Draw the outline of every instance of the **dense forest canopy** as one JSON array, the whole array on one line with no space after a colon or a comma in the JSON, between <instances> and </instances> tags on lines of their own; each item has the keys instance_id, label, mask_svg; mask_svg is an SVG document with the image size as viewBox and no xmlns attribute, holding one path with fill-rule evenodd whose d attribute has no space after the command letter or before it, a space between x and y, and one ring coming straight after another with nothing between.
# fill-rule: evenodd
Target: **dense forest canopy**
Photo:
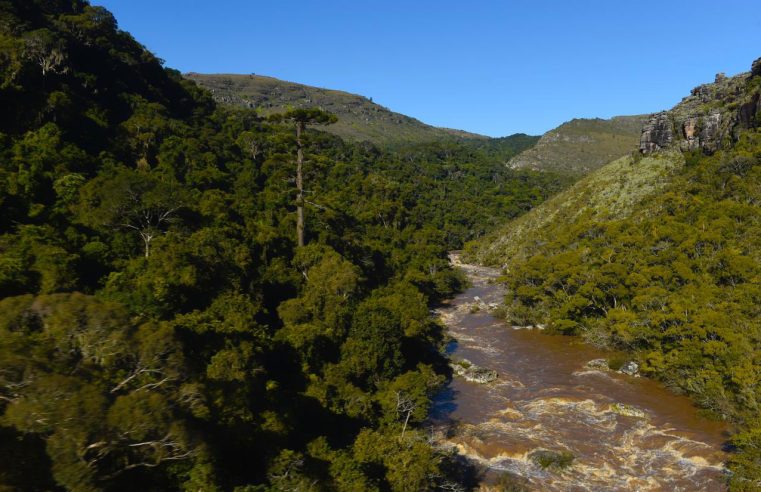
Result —
<instances>
[{"instance_id":1,"label":"dense forest canopy","mask_svg":"<svg viewBox=\"0 0 761 492\"><path fill-rule=\"evenodd\" d=\"M302 135L304 195L297 201L295 179L297 142L293 122L261 120L253 111L218 108L208 93L169 68L122 30L108 11L81 0L0 0L0 453L0 484L12 490L422 490L463 481L451 457L431 448L418 424L425 419L431 397L448 373L440 351L444 334L428 312L431 304L461 288L464 279L448 265L447 252L493 228L497 219L518 216L566 184L550 174L512 171L498 164L512 144L426 143L389 150L353 143L306 127ZM305 207L304 247L297 247L296 207ZM535 139L516 136L514 153L534 144Z\"/></svg>"}]
</instances>

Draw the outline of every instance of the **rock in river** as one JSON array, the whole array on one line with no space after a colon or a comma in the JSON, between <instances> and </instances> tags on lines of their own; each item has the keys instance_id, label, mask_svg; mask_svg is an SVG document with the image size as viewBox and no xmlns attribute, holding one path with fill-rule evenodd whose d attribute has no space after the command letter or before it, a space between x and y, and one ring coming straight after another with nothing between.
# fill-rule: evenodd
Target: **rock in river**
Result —
<instances>
[{"instance_id":1,"label":"rock in river","mask_svg":"<svg viewBox=\"0 0 761 492\"><path fill-rule=\"evenodd\" d=\"M639 366L637 362L631 361L627 361L629 362L625 362L619 370L620 373L626 374L632 376L638 376Z\"/></svg>"},{"instance_id":2,"label":"rock in river","mask_svg":"<svg viewBox=\"0 0 761 492\"><path fill-rule=\"evenodd\" d=\"M647 414L642 410L638 408L631 405L620 403L615 403L610 405L609 410L614 413L624 416L632 417L637 418L647 418Z\"/></svg>"},{"instance_id":3,"label":"rock in river","mask_svg":"<svg viewBox=\"0 0 761 492\"><path fill-rule=\"evenodd\" d=\"M607 360L603 358L599 358L597 359L593 359L586 363L585 367L589 369L605 371L603 370L610 370L609 365Z\"/></svg>"},{"instance_id":4,"label":"rock in river","mask_svg":"<svg viewBox=\"0 0 761 492\"><path fill-rule=\"evenodd\" d=\"M493 370L477 366L466 359L460 360L453 360L449 363L455 374L462 377L468 381L475 382L483 384L492 382L498 378L498 373Z\"/></svg>"}]
</instances>

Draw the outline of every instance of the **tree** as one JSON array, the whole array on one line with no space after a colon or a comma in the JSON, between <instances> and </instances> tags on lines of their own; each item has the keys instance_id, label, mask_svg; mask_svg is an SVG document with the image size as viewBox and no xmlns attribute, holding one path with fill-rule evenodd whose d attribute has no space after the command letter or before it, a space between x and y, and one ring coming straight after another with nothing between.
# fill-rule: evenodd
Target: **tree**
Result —
<instances>
[{"instance_id":1,"label":"tree","mask_svg":"<svg viewBox=\"0 0 761 492\"><path fill-rule=\"evenodd\" d=\"M46 29L41 29L31 32L24 36L24 54L27 59L39 65L42 75L45 76L49 73L66 73L69 69L65 66L66 60L66 54L63 50L63 40L57 39L53 33Z\"/></svg>"},{"instance_id":2,"label":"tree","mask_svg":"<svg viewBox=\"0 0 761 492\"><path fill-rule=\"evenodd\" d=\"M302 248L305 244L304 237L304 199L303 178L304 146L302 136L308 125L326 125L335 123L338 118L334 115L317 108L310 108L308 109L293 109L281 114L272 115L269 120L276 121L292 122L295 126L296 132L297 164L296 175L297 199L296 197L297 216L297 236L298 246Z\"/></svg>"},{"instance_id":3,"label":"tree","mask_svg":"<svg viewBox=\"0 0 761 492\"><path fill-rule=\"evenodd\" d=\"M175 221L177 212L185 205L187 198L183 190L178 184L163 180L148 173L125 170L116 173L114 177L99 177L89 182L82 190L82 222L95 227L109 226L136 231L143 242L145 259L149 257L151 241Z\"/></svg>"}]
</instances>

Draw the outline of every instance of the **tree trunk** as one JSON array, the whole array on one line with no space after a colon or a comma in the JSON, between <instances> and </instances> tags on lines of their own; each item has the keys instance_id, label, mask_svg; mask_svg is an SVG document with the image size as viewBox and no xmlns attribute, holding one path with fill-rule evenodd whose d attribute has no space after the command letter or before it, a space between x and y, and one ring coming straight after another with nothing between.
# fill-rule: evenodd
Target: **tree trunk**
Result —
<instances>
[{"instance_id":1,"label":"tree trunk","mask_svg":"<svg viewBox=\"0 0 761 492\"><path fill-rule=\"evenodd\" d=\"M303 247L305 243L304 240L304 207L303 184L303 174L302 170L303 166L303 147L301 139L302 132L305 128L305 124L302 122L296 122L296 129L297 157L296 185L297 189L297 198L296 202L297 210L297 239L299 247Z\"/></svg>"},{"instance_id":2,"label":"tree trunk","mask_svg":"<svg viewBox=\"0 0 761 492\"><path fill-rule=\"evenodd\" d=\"M403 427L401 435L401 438L403 438L408 424L409 418L410 420L411 411L408 411L407 414Z\"/></svg>"},{"instance_id":3,"label":"tree trunk","mask_svg":"<svg viewBox=\"0 0 761 492\"><path fill-rule=\"evenodd\" d=\"M150 250L150 243L153 237L153 234L144 231L140 231L140 235L144 242L144 256L146 259L149 258Z\"/></svg>"}]
</instances>

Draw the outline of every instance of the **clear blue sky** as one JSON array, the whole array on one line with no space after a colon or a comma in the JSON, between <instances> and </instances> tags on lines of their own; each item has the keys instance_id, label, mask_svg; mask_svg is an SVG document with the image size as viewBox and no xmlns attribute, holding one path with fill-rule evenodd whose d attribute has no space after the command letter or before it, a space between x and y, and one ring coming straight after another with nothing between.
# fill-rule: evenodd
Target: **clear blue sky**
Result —
<instances>
[{"instance_id":1,"label":"clear blue sky","mask_svg":"<svg viewBox=\"0 0 761 492\"><path fill-rule=\"evenodd\" d=\"M303 0L92 0L114 12L120 25L172 67L184 72L221 73L256 73L317 86L339 89L372 97L375 102L433 125L453 127L498 137L517 132L540 134L573 117L609 117L613 115L647 113L671 107L699 83L712 81L717 71L732 74L748 70L752 61L761 56L761 0L467 0Z\"/></svg>"}]
</instances>

